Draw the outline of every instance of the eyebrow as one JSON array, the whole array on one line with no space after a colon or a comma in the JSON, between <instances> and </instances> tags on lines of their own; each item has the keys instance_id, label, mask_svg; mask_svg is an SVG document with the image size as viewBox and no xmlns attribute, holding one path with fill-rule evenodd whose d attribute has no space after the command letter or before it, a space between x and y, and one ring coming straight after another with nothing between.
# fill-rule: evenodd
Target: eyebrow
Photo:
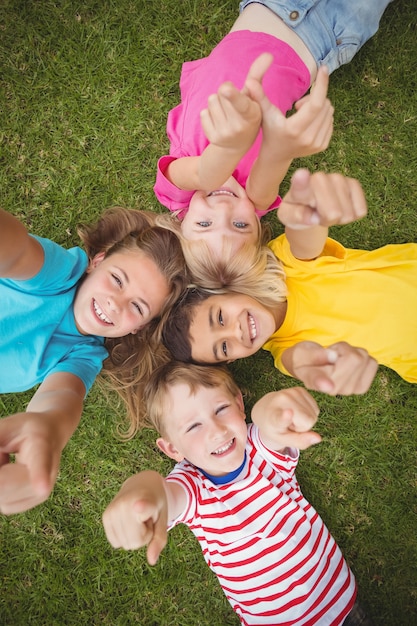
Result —
<instances>
[{"instance_id":1,"label":"eyebrow","mask_svg":"<svg viewBox=\"0 0 417 626\"><path fill-rule=\"evenodd\" d=\"M142 298L138 296L135 298L148 310L148 314L152 314L152 311L150 306L148 302ZM123 278L125 282L129 285L130 281L128 276L124 270L118 266L114 267L119 271Z\"/></svg>"}]
</instances>

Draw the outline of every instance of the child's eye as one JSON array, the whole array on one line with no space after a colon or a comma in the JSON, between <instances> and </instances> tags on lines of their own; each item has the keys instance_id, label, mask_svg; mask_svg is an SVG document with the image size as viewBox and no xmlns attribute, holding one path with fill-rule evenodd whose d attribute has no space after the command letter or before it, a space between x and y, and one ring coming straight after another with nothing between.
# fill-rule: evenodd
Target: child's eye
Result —
<instances>
[{"instance_id":1,"label":"child's eye","mask_svg":"<svg viewBox=\"0 0 417 626\"><path fill-rule=\"evenodd\" d=\"M117 275L113 274L112 275L112 276L117 285L120 287L122 286L122 282Z\"/></svg>"},{"instance_id":2,"label":"child's eye","mask_svg":"<svg viewBox=\"0 0 417 626\"><path fill-rule=\"evenodd\" d=\"M193 423L195 424L191 424L186 430L187 433L190 432L195 429L199 426L199 423Z\"/></svg>"},{"instance_id":3,"label":"child's eye","mask_svg":"<svg viewBox=\"0 0 417 626\"><path fill-rule=\"evenodd\" d=\"M221 348L223 355L227 358L228 354L227 356L227 346L226 342L222 342L221 347Z\"/></svg>"},{"instance_id":4,"label":"child's eye","mask_svg":"<svg viewBox=\"0 0 417 626\"><path fill-rule=\"evenodd\" d=\"M219 324L222 326L224 326L224 322L222 312L222 311L220 308L218 316Z\"/></svg>"},{"instance_id":5,"label":"child's eye","mask_svg":"<svg viewBox=\"0 0 417 626\"><path fill-rule=\"evenodd\" d=\"M216 415L220 413L226 409L230 406L229 404L225 404L223 405L222 405L217 408L215 413Z\"/></svg>"},{"instance_id":6,"label":"child's eye","mask_svg":"<svg viewBox=\"0 0 417 626\"><path fill-rule=\"evenodd\" d=\"M249 224L244 222L242 222L236 221L238 222L233 222L233 224L236 228L241 229L243 229L247 228Z\"/></svg>"},{"instance_id":7,"label":"child's eye","mask_svg":"<svg viewBox=\"0 0 417 626\"><path fill-rule=\"evenodd\" d=\"M210 221L199 221L201 222L197 222L197 225L203 228L207 228L211 226L212 222Z\"/></svg>"},{"instance_id":8,"label":"child's eye","mask_svg":"<svg viewBox=\"0 0 417 626\"><path fill-rule=\"evenodd\" d=\"M137 310L142 317L143 315L143 311L141 307L136 303L134 301L133 305Z\"/></svg>"}]
</instances>

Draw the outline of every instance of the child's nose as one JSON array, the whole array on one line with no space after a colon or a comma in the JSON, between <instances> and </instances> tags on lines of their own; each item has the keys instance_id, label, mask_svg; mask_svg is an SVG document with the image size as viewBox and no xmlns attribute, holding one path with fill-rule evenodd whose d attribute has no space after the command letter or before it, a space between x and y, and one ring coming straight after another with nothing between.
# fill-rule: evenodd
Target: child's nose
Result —
<instances>
[{"instance_id":1,"label":"child's nose","mask_svg":"<svg viewBox=\"0 0 417 626\"><path fill-rule=\"evenodd\" d=\"M228 426L223 423L215 422L212 426L212 435L213 439L222 439L227 432L227 427Z\"/></svg>"},{"instance_id":2,"label":"child's nose","mask_svg":"<svg viewBox=\"0 0 417 626\"><path fill-rule=\"evenodd\" d=\"M232 337L235 338L242 338L242 330L241 325L239 319L234 320L230 320L230 322L225 323L221 330L222 338L227 339Z\"/></svg>"},{"instance_id":3,"label":"child's nose","mask_svg":"<svg viewBox=\"0 0 417 626\"><path fill-rule=\"evenodd\" d=\"M240 342L242 342L243 338L243 333L241 325L239 319L237 319L234 325L234 337Z\"/></svg>"},{"instance_id":4,"label":"child's nose","mask_svg":"<svg viewBox=\"0 0 417 626\"><path fill-rule=\"evenodd\" d=\"M107 300L108 300L108 304L109 308L112 312L119 312L119 306L116 300L111 296L109 296Z\"/></svg>"},{"instance_id":5,"label":"child's nose","mask_svg":"<svg viewBox=\"0 0 417 626\"><path fill-rule=\"evenodd\" d=\"M234 344L239 345L243 343L243 334L241 326L238 320L236 322L221 328L217 336L218 341L226 342L230 346Z\"/></svg>"}]
</instances>

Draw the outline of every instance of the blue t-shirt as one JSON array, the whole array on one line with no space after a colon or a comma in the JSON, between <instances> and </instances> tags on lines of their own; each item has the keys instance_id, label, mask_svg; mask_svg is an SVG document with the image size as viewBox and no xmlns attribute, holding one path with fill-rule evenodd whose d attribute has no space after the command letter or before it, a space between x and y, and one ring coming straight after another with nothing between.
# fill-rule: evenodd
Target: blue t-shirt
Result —
<instances>
[{"instance_id":1,"label":"blue t-shirt","mask_svg":"<svg viewBox=\"0 0 417 626\"><path fill-rule=\"evenodd\" d=\"M44 250L45 257L43 266L37 275L28 280L0 279L0 393L24 391L43 381L49 375L56 372L68 372L77 376L83 381L87 394L102 366L102 362L108 355L102 337L81 334L76 327L73 311L73 303L77 287L88 266L87 254L80 248L75 247L68 250L47 239L35 237L41 244Z\"/></svg>"}]
</instances>

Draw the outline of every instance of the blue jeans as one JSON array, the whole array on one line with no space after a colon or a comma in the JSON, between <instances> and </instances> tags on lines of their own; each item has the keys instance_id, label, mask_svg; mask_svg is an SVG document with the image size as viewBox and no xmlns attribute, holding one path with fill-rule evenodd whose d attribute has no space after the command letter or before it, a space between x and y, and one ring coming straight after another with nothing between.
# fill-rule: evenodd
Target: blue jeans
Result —
<instances>
[{"instance_id":1,"label":"blue jeans","mask_svg":"<svg viewBox=\"0 0 417 626\"><path fill-rule=\"evenodd\" d=\"M239 7L241 12L248 5L255 1L263 5L272 11L283 20L286 25L293 29L306 45L317 62L317 66L326 65L331 73L343 64L349 63L365 42L377 32L382 14L391 0L290 0L286 1L272 0L241 0Z\"/></svg>"}]
</instances>

